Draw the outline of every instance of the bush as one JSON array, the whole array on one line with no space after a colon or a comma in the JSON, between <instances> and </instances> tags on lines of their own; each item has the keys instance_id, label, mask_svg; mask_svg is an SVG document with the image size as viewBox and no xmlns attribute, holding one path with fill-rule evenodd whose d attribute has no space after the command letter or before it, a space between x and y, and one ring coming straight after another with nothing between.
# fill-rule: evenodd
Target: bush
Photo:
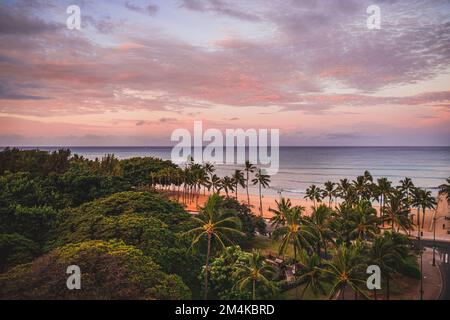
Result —
<instances>
[{"instance_id":1,"label":"bush","mask_svg":"<svg viewBox=\"0 0 450 320\"><path fill-rule=\"evenodd\" d=\"M50 231L56 224L58 217L58 215L56 211L50 207L43 206L41 207L26 207L19 205L14 207L4 208L0 210L0 233L17 233L26 237L27 238L32 240L41 245L44 244Z\"/></svg>"},{"instance_id":2,"label":"bush","mask_svg":"<svg viewBox=\"0 0 450 320\"><path fill-rule=\"evenodd\" d=\"M117 193L107 197L84 204L77 210L83 214L99 214L105 216L115 216L131 214L136 214L144 216L156 218L167 224L170 229L180 231L185 231L184 224L190 221L190 215L185 211L181 205L164 197L158 193L146 192L131 192L125 192Z\"/></svg>"},{"instance_id":3,"label":"bush","mask_svg":"<svg viewBox=\"0 0 450 320\"><path fill-rule=\"evenodd\" d=\"M197 277L203 261L200 255L196 255L189 252L190 242L186 237L182 237L179 231L184 231L183 225L191 224L190 217L179 205L156 194L140 192L124 192L102 199L87 203L78 208L65 210L63 214L64 219L54 231L45 250L50 250L71 243L93 240L101 240L106 241L114 239L119 239L142 250L144 254L150 257L161 267L164 272L173 273L181 276L184 282L189 284L191 288L197 286ZM162 217L166 222L160 221Z\"/></svg>"},{"instance_id":4,"label":"bush","mask_svg":"<svg viewBox=\"0 0 450 320\"><path fill-rule=\"evenodd\" d=\"M77 244L71 244L55 250L29 264L19 266L0 276L0 299L190 299L190 290L179 277L162 272L157 264L139 250L122 242L114 241L107 242L101 241L90 241ZM81 270L81 290L68 290L66 284L68 276L65 271L69 265L78 265Z\"/></svg>"},{"instance_id":5,"label":"bush","mask_svg":"<svg viewBox=\"0 0 450 320\"><path fill-rule=\"evenodd\" d=\"M121 163L123 170L123 175L124 179L134 186L139 186L149 184L150 180L150 173L156 173L163 169L168 168L176 168L175 164L168 160L162 160L157 158L149 157L134 157L136 158L125 159L121 161Z\"/></svg>"},{"instance_id":6,"label":"bush","mask_svg":"<svg viewBox=\"0 0 450 320\"><path fill-rule=\"evenodd\" d=\"M19 234L16 233L12 234L0 234L0 273L6 271L8 268L31 261L37 256L39 252L39 248L37 244L31 240Z\"/></svg>"}]
</instances>

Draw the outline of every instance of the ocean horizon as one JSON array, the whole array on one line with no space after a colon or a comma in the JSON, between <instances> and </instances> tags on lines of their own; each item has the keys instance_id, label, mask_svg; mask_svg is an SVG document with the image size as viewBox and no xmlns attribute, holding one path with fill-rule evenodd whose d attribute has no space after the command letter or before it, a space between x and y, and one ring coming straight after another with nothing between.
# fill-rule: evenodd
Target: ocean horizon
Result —
<instances>
[{"instance_id":1,"label":"ocean horizon","mask_svg":"<svg viewBox=\"0 0 450 320\"><path fill-rule=\"evenodd\" d=\"M284 146L279 149L280 165L278 173L272 176L269 189L264 190L264 194L269 195L281 194L287 197L303 197L307 187L312 184L320 185L329 180L336 182L344 178L352 180L368 169L375 178L385 177L392 181L394 186L403 178L408 177L412 179L416 186L428 189L437 195L437 189L450 174L450 147L427 147L423 146L415 147L404 147L338 146ZM16 147L23 150L37 149L50 152L63 148L70 149L73 154L77 154L92 160L101 158L107 154L113 154L120 159L150 156L170 161L172 146L141 147L137 146L86 146L45 146L33 147ZM216 164L217 174L221 176L229 175L236 169L242 169L242 165ZM257 194L257 188L250 188L251 194ZM5 148L0 146L0 150Z\"/></svg>"}]
</instances>

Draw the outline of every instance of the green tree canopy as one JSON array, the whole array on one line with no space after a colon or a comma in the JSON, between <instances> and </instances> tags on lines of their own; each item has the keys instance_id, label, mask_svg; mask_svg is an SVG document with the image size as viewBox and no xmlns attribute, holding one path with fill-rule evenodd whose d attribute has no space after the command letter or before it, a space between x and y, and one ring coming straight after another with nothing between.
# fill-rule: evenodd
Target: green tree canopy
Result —
<instances>
[{"instance_id":1,"label":"green tree canopy","mask_svg":"<svg viewBox=\"0 0 450 320\"><path fill-rule=\"evenodd\" d=\"M48 254L35 260L31 263L19 266L0 276L0 298L17 299L190 299L190 290L178 276L164 273L152 259L144 255L141 250L118 241L89 241L70 245L53 250ZM69 265L76 265L80 267L81 273L81 290L67 290L66 283L67 277L66 270Z\"/></svg>"}]
</instances>

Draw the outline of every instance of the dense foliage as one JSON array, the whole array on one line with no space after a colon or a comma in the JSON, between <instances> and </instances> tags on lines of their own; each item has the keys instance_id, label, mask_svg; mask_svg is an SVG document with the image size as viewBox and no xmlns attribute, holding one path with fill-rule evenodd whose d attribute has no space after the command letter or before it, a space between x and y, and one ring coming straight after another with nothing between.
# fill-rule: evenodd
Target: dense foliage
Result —
<instances>
[{"instance_id":1,"label":"dense foliage","mask_svg":"<svg viewBox=\"0 0 450 320\"><path fill-rule=\"evenodd\" d=\"M0 298L17 299L167 299L190 299L190 290L178 276L167 274L161 271L158 265L136 248L116 241L105 242L101 241L89 241L70 245L56 249L28 264L21 265L0 276ZM82 290L68 290L66 286L67 276L65 272L69 265L78 265L82 271Z\"/></svg>"},{"instance_id":2,"label":"dense foliage","mask_svg":"<svg viewBox=\"0 0 450 320\"><path fill-rule=\"evenodd\" d=\"M62 267L63 262L58 255L60 248L70 248L71 244L96 244L91 240L122 241L131 250L137 250L154 266L147 271L159 270L171 276L159 276L158 294L131 289L129 298L185 298L191 296L191 290L186 291L185 282L194 292L199 291L197 278L201 268L201 254L188 253L190 242L182 234L192 223L181 205L155 192L142 192L130 191L133 187L149 182L149 173L175 166L170 162L152 158L136 158L119 161L112 154L93 161L76 155L72 157L67 149L51 153L35 150L22 151L8 148L0 153L0 273L9 270L2 282L9 290L7 294L11 297L26 298L57 297L65 287L59 289L52 287L44 288L21 295L19 290L25 290L24 283L14 276L18 271L36 287L45 286L45 282L33 282L36 268L43 272L46 267L50 275L53 269L57 283L67 277ZM72 295L63 297L126 298L126 288L116 296L108 296L108 288L105 284L104 291L88 293L84 296ZM113 259L118 264L121 260L106 254L97 260L98 267L90 266L90 261L78 261L86 264L86 268L93 268L99 272ZM28 263L43 253L44 255L31 263L32 272L19 264ZM91 249L84 246L83 251L90 260ZM119 265L120 271L126 274L128 266ZM93 287L95 281L103 281L99 274L99 278L93 277ZM125 278L117 281L129 281ZM49 266L51 260L55 265Z\"/></svg>"}]
</instances>

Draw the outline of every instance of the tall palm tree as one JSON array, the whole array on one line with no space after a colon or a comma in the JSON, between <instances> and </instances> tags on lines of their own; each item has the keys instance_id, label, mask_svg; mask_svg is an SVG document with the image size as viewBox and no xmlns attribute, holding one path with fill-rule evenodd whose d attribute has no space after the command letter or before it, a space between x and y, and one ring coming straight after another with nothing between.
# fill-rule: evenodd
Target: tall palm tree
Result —
<instances>
[{"instance_id":1,"label":"tall palm tree","mask_svg":"<svg viewBox=\"0 0 450 320\"><path fill-rule=\"evenodd\" d=\"M416 208L417 208L417 220L416 218L418 236L420 239L420 220L421 200L423 196L424 190L418 187L417 186L414 190L413 188L412 196L412 200L411 205Z\"/></svg>"},{"instance_id":2,"label":"tall palm tree","mask_svg":"<svg viewBox=\"0 0 450 320\"><path fill-rule=\"evenodd\" d=\"M327 249L327 243L333 240L333 232L329 225L329 221L331 217L331 209L326 206L327 205L322 204L318 208L314 209L310 217L306 217L305 220L311 229L311 233L314 237L316 241L317 249L317 253L320 260L321 249L324 249L325 257L328 254Z\"/></svg>"},{"instance_id":3,"label":"tall palm tree","mask_svg":"<svg viewBox=\"0 0 450 320\"><path fill-rule=\"evenodd\" d=\"M284 255L288 246L292 244L293 249L294 253L294 259L297 260L297 252L302 249L306 247L312 249L312 247L308 241L306 237L312 238L313 236L305 227L304 221L301 216L302 214L302 207L293 207L285 214L285 225L277 227L273 233L274 238L278 240L281 238L279 249L279 254Z\"/></svg>"},{"instance_id":4,"label":"tall palm tree","mask_svg":"<svg viewBox=\"0 0 450 320\"><path fill-rule=\"evenodd\" d=\"M243 188L245 188L246 184L245 184L246 182L244 178L243 172L240 170L235 170L234 175L233 173L232 178L234 183L235 193L235 197L237 201L238 199L238 187L240 186Z\"/></svg>"},{"instance_id":5,"label":"tall palm tree","mask_svg":"<svg viewBox=\"0 0 450 320\"><path fill-rule=\"evenodd\" d=\"M262 188L266 188L269 187L270 181L270 176L266 174L265 175L265 170L260 168L255 175L255 177L252 181L253 185L254 185L258 184L259 188L260 208L260 215L262 218L263 214L262 197Z\"/></svg>"},{"instance_id":6,"label":"tall palm tree","mask_svg":"<svg viewBox=\"0 0 450 320\"><path fill-rule=\"evenodd\" d=\"M324 284L327 282L327 278L321 270L320 271L321 263L320 257L316 253L310 254L305 250L301 250L298 263L299 267L296 273L297 279L299 283L305 285L301 294L301 299L303 299L306 291L309 289L316 295L326 293Z\"/></svg>"},{"instance_id":7,"label":"tall palm tree","mask_svg":"<svg viewBox=\"0 0 450 320\"><path fill-rule=\"evenodd\" d=\"M313 201L314 207L315 209L316 207L316 202L321 202L322 198L322 190L314 184L309 187L308 187L306 191L306 196L305 194L304 198Z\"/></svg>"},{"instance_id":8,"label":"tall palm tree","mask_svg":"<svg viewBox=\"0 0 450 320\"><path fill-rule=\"evenodd\" d=\"M216 240L223 248L225 247L224 240L231 242L227 236L227 234L236 234L243 235L245 234L239 231L241 224L239 219L235 216L231 216L230 213L224 210L220 206L220 196L217 194L213 194L208 199L204 208L201 208L201 213L196 217L191 217L191 218L197 226L185 233L187 235L193 234L192 244L191 247L195 245L205 236L207 240L207 246L205 266L204 291L204 299L207 300L208 288L208 279L209 263L211 252L211 245L213 240Z\"/></svg>"},{"instance_id":9,"label":"tall palm tree","mask_svg":"<svg viewBox=\"0 0 450 320\"><path fill-rule=\"evenodd\" d=\"M245 163L245 167L244 171L246 172L246 189L248 204L250 207L249 187L249 173L253 173L256 169L256 165L255 167L250 161L246 160Z\"/></svg>"},{"instance_id":10,"label":"tall palm tree","mask_svg":"<svg viewBox=\"0 0 450 320\"><path fill-rule=\"evenodd\" d=\"M234 190L234 184L233 179L228 176L225 176L221 181L220 187L225 191L227 197L229 197L229 192L233 192Z\"/></svg>"},{"instance_id":11,"label":"tall palm tree","mask_svg":"<svg viewBox=\"0 0 450 320\"><path fill-rule=\"evenodd\" d=\"M392 239L389 233L386 233L374 239L369 254L371 263L379 266L381 270L383 276L386 281L386 299L389 300L390 296L390 282L392 275L398 271L402 262L403 258L397 245ZM376 291L373 292L376 298Z\"/></svg>"},{"instance_id":12,"label":"tall palm tree","mask_svg":"<svg viewBox=\"0 0 450 320\"><path fill-rule=\"evenodd\" d=\"M345 291L348 286L356 293L360 294L365 297L368 298L364 290L366 286L366 274L365 274L367 263L364 261L362 252L358 247L353 245L349 247L346 244L337 248L334 253L331 261L324 261L324 266L320 269L325 275L329 277L333 284L330 290L329 295L330 300L340 290L342 299L345 299Z\"/></svg>"},{"instance_id":13,"label":"tall palm tree","mask_svg":"<svg viewBox=\"0 0 450 320\"><path fill-rule=\"evenodd\" d=\"M401 191L396 191L389 195L387 199L387 205L385 209L385 215L383 219L391 223L391 228L393 232L397 225L397 232L400 228L408 234L412 227L412 223L408 216L410 211L408 207L405 203L405 200Z\"/></svg>"},{"instance_id":14,"label":"tall palm tree","mask_svg":"<svg viewBox=\"0 0 450 320\"><path fill-rule=\"evenodd\" d=\"M360 200L350 211L350 215L346 218L349 222L350 226L350 238L355 239L362 241L366 241L373 238L374 236L380 232L378 227L379 219L376 211L368 200Z\"/></svg>"},{"instance_id":15,"label":"tall palm tree","mask_svg":"<svg viewBox=\"0 0 450 320\"><path fill-rule=\"evenodd\" d=\"M386 199L387 195L391 192L392 188L391 184L392 184L387 178L383 177L378 179L377 180L377 184L378 192L380 196L380 202L381 200L380 207L380 217L383 217L385 213L385 207ZM383 227L384 225L384 220L383 222Z\"/></svg>"},{"instance_id":16,"label":"tall palm tree","mask_svg":"<svg viewBox=\"0 0 450 320\"><path fill-rule=\"evenodd\" d=\"M277 207L278 208L274 209L270 208L269 211L273 213L273 215L271 219L271 224L276 228L280 225L284 225L285 223L287 213L288 214L292 207L291 200L283 197L279 200L275 200Z\"/></svg>"},{"instance_id":17,"label":"tall palm tree","mask_svg":"<svg viewBox=\"0 0 450 320\"><path fill-rule=\"evenodd\" d=\"M348 179L340 179L340 181L338 185L337 190L338 193L341 198L346 199L350 189L351 189L351 184Z\"/></svg>"},{"instance_id":18,"label":"tall palm tree","mask_svg":"<svg viewBox=\"0 0 450 320\"><path fill-rule=\"evenodd\" d=\"M415 187L413 182L411 178L405 177L404 179L399 181L400 185L398 189L401 191L405 193L408 204L408 209L411 201L410 196L412 193Z\"/></svg>"},{"instance_id":19,"label":"tall palm tree","mask_svg":"<svg viewBox=\"0 0 450 320\"><path fill-rule=\"evenodd\" d=\"M352 181L357 197L358 195L358 200L362 200L361 199L366 197L367 195L367 191L368 187L366 183L366 178L363 176L359 176L356 178L357 179Z\"/></svg>"},{"instance_id":20,"label":"tall palm tree","mask_svg":"<svg viewBox=\"0 0 450 320\"><path fill-rule=\"evenodd\" d=\"M331 203L334 196L335 198L336 194L336 187L335 189L336 184L334 182L328 181L326 183L325 181L324 187L325 187L323 191L323 197L326 198L328 197L329 201L329 208L331 208Z\"/></svg>"},{"instance_id":21,"label":"tall palm tree","mask_svg":"<svg viewBox=\"0 0 450 320\"><path fill-rule=\"evenodd\" d=\"M199 173L198 178L199 188L203 187L204 189L204 195L206 195L206 189L210 189L211 187L211 182L210 177L206 171L207 170L202 169Z\"/></svg>"},{"instance_id":22,"label":"tall palm tree","mask_svg":"<svg viewBox=\"0 0 450 320\"><path fill-rule=\"evenodd\" d=\"M422 228L424 228L426 209L428 209L432 210L436 209L437 203L436 199L429 190L423 190L423 192L421 192L421 200L420 205L422 209Z\"/></svg>"},{"instance_id":23,"label":"tall palm tree","mask_svg":"<svg viewBox=\"0 0 450 320\"><path fill-rule=\"evenodd\" d=\"M214 193L218 192L221 188L220 187L221 179L215 174L214 173L211 177L210 181L213 192Z\"/></svg>"},{"instance_id":24,"label":"tall palm tree","mask_svg":"<svg viewBox=\"0 0 450 320\"><path fill-rule=\"evenodd\" d=\"M446 183L439 186L439 194L441 195L445 194L447 198L448 199L446 200L450 202L450 177L446 179Z\"/></svg>"},{"instance_id":25,"label":"tall palm tree","mask_svg":"<svg viewBox=\"0 0 450 320\"><path fill-rule=\"evenodd\" d=\"M422 208L423 212L423 216L425 216L425 212L426 208L433 205L431 200L427 197L427 191L423 189L419 188L415 188L413 194L412 205L417 208L417 224L418 242L418 246L420 258L420 271L422 275L420 280L420 300L423 300L423 272L422 274L423 268L423 259L422 238L421 230L420 215L420 209ZM423 228L424 220L423 218L422 226Z\"/></svg>"},{"instance_id":26,"label":"tall palm tree","mask_svg":"<svg viewBox=\"0 0 450 320\"><path fill-rule=\"evenodd\" d=\"M247 261L244 263L239 263L236 265L236 269L234 273L233 272L233 277L239 279L235 285L241 290L251 285L252 291L252 299L256 301L256 288L258 284L262 285L273 292L275 292L275 286L272 279L275 275L275 271L273 267L265 262L265 258L261 254L259 250L253 250Z\"/></svg>"},{"instance_id":27,"label":"tall palm tree","mask_svg":"<svg viewBox=\"0 0 450 320\"><path fill-rule=\"evenodd\" d=\"M369 171L367 170L366 169L363 175L366 182L367 183L372 183L373 181L373 177Z\"/></svg>"},{"instance_id":28,"label":"tall palm tree","mask_svg":"<svg viewBox=\"0 0 450 320\"><path fill-rule=\"evenodd\" d=\"M205 172L210 176L211 179L216 169L215 168L213 164L208 162L206 163L205 163L203 167L204 167Z\"/></svg>"}]
</instances>

